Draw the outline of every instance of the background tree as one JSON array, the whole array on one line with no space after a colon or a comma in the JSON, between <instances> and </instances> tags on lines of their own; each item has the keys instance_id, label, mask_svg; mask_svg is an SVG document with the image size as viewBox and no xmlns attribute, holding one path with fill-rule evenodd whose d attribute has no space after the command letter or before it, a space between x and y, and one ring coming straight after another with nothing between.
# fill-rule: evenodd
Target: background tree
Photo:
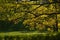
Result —
<instances>
[{"instance_id":1,"label":"background tree","mask_svg":"<svg viewBox=\"0 0 60 40\"><path fill-rule=\"evenodd\" d=\"M13 0L13 2L10 0L5 0L3 3L3 0L0 1L1 2L0 7L0 27L2 28L1 31L3 28L7 30L7 29L10 30L28 30L37 31L35 30L41 31L45 31L45 30L49 31L53 31L55 29L56 23L56 15L55 14L60 12L59 3L54 3L53 0L48 0L48 4L46 0L46 3L44 3L40 4L42 2L39 0L40 3L39 3L40 5L37 4L36 6L35 4L37 3L29 2L16 2L16 0ZM6 3L6 1L7 1L7 2ZM3 4L4 4L4 5L3 6ZM22 4L23 4L23 5L22 6ZM43 14L44 14L44 15L43 16ZM48 16L48 14L49 14L49 15ZM58 18L58 20L59 20L59 19ZM54 28L54 29L53 30L53 28ZM34 5L33 5L33 4L34 4Z\"/></svg>"}]
</instances>

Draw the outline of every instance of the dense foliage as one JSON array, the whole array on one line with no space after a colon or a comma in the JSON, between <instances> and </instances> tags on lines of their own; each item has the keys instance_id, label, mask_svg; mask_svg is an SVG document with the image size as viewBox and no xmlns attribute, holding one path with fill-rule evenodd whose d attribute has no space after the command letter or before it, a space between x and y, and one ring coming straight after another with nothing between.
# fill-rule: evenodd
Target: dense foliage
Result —
<instances>
[{"instance_id":1,"label":"dense foliage","mask_svg":"<svg viewBox=\"0 0 60 40\"><path fill-rule=\"evenodd\" d=\"M60 8L59 8L60 6L59 5L60 5L59 0L56 1L53 1L53 0L48 0L48 1L43 2L44 0L43 1L41 0L40 1L38 0L39 2L37 2L37 5L35 5L36 4L35 0L33 3L31 0L30 2L22 1L22 2L19 1L18 3L16 0L12 0L12 1L11 0L0 0L0 30L3 30L4 31L4 30L10 30L11 31L11 30L28 30L28 31L31 30L32 31L36 30L36 31L40 31L41 32L41 31L55 31L55 28L57 30L56 28L59 28L60 24L59 24L60 22L59 21L60 21L59 17L60 18L59 14L58 13L60 13ZM41 4L41 5L38 5L38 4ZM56 19L56 17L58 18ZM56 20L58 21L56 22ZM59 23L57 24L57 22ZM57 2L55 3L55 2ZM5 29L3 30L3 29ZM58 14L58 15L57 14Z\"/></svg>"}]
</instances>

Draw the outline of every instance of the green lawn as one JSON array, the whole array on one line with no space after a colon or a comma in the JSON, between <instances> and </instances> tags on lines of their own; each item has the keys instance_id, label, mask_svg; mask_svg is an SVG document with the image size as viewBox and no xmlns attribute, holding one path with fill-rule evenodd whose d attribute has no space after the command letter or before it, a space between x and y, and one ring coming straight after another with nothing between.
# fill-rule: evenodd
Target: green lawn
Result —
<instances>
[{"instance_id":1,"label":"green lawn","mask_svg":"<svg viewBox=\"0 0 60 40\"><path fill-rule=\"evenodd\" d=\"M48 33L44 33L32 32L27 33L29 32L25 33L26 32L2 32L1 31L0 36L3 35L13 36L18 35L30 35L41 34L46 34Z\"/></svg>"},{"instance_id":2,"label":"green lawn","mask_svg":"<svg viewBox=\"0 0 60 40\"><path fill-rule=\"evenodd\" d=\"M60 32L59 34L55 32L55 33L48 32L44 33L35 32L31 32L27 33L26 31L26 33L22 32L16 32L18 31L14 32L1 32L0 35L0 40L56 40L60 39ZM58 35L57 36L57 34L58 34Z\"/></svg>"},{"instance_id":3,"label":"green lawn","mask_svg":"<svg viewBox=\"0 0 60 40\"><path fill-rule=\"evenodd\" d=\"M40 36L40 34L44 35L51 34L49 35L53 34L53 35L57 33L52 33L48 32L50 33L46 32L45 33L43 32L44 33L34 32L25 32L27 33L23 32L2 32L1 31L0 36L11 36L22 35L31 35L29 36L39 34Z\"/></svg>"}]
</instances>

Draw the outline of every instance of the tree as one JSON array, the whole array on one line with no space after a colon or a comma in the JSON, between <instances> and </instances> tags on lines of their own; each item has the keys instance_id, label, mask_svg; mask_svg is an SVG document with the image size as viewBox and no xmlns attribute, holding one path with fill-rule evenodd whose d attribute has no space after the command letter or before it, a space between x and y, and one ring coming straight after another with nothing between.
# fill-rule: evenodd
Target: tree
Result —
<instances>
[{"instance_id":1,"label":"tree","mask_svg":"<svg viewBox=\"0 0 60 40\"><path fill-rule=\"evenodd\" d=\"M0 4L0 20L3 21L3 25L4 23L8 23L4 25L10 24L9 25L8 27L11 27L11 28L14 27L12 28L16 27L15 30L21 30L19 29L22 28L22 30L27 29L28 30L32 30L45 31L45 30L49 31L50 30L51 31L55 30L56 26L56 15L55 14L60 12L59 3L54 3L53 0L48 0L48 2L45 0L46 2L47 3L40 4L41 2L41 0L39 0L40 3L36 5L35 4L37 3L27 2L29 1L25 2L17 2L17 4L15 0L13 0L14 2L15 3L10 2L12 0L6 0L8 1L11 3L6 2L8 3L5 2ZM4 5L3 6L3 4L4 4ZM33 6L33 4L34 4L34 5ZM2 22L1 21L1 23L2 23ZM2 24L1 25L2 27ZM11 26L11 25L12 25L13 26ZM17 28L18 29L16 29L16 28ZM55 29L53 29L53 28L54 28ZM51 30L51 29L52 29L52 30Z\"/></svg>"}]
</instances>

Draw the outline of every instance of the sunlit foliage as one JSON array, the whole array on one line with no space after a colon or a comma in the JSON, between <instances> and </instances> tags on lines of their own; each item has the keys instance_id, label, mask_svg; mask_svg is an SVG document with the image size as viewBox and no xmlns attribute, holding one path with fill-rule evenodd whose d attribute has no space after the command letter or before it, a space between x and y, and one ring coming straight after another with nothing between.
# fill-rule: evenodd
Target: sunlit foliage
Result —
<instances>
[{"instance_id":1,"label":"sunlit foliage","mask_svg":"<svg viewBox=\"0 0 60 40\"><path fill-rule=\"evenodd\" d=\"M60 8L59 8L60 6L59 6L59 3L51 3L51 2L55 2L53 0L49 0L50 3L52 4L50 4L49 3L44 5L42 3L41 5L31 5L31 4L37 4L31 1L31 2L25 2L24 0L23 2L18 2L15 0L12 1L11 0L5 0L3 1L3 0L0 1L2 3L0 4L0 20L2 20L2 21L8 21L10 22L13 23L13 26L15 24L15 25L19 24L20 22L23 22L21 23L24 26L24 28L26 28L26 30L28 29L28 30L38 30L38 31L45 31L46 30L49 31L50 30L50 31L53 30L54 26L56 26L56 15L54 15L56 13L60 12ZM51 14L51 15L46 15L46 14ZM59 20L59 15L58 15L58 20ZM46 3L48 2L46 1ZM41 0L40 1L41 1ZM39 4L39 3L38 3ZM54 14L53 14L54 13ZM58 24L59 25L59 24ZM17 26L18 27L18 26ZM20 27L20 26L19 27Z\"/></svg>"}]
</instances>

